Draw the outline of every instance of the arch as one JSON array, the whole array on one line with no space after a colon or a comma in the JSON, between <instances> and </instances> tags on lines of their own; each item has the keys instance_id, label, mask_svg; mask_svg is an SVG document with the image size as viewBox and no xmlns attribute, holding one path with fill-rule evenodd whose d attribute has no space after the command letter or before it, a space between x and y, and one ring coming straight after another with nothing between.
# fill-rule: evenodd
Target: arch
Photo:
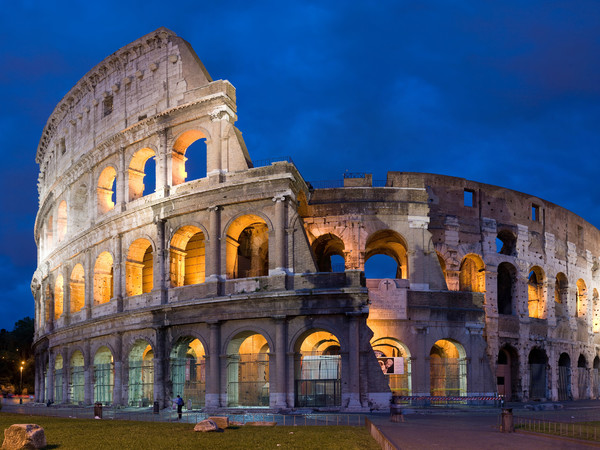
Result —
<instances>
[{"instance_id":1,"label":"arch","mask_svg":"<svg viewBox=\"0 0 600 450\"><path fill-rule=\"evenodd\" d=\"M498 394L502 396L507 401L511 401L517 399L520 388L518 351L513 347L509 345L504 345L499 351L498 353L496 369L497 389Z\"/></svg>"},{"instance_id":2,"label":"arch","mask_svg":"<svg viewBox=\"0 0 600 450\"><path fill-rule=\"evenodd\" d=\"M445 283L446 281L446 287L448 284L448 278L446 261L443 255L438 251L436 251L437 256L444 279Z\"/></svg>"},{"instance_id":3,"label":"arch","mask_svg":"<svg viewBox=\"0 0 600 450\"><path fill-rule=\"evenodd\" d=\"M380 230L373 233L367 238L365 249L365 262L375 255L382 254L393 258L397 265L396 274L395 278L400 279L407 279L409 274L408 267L408 259L407 255L408 247L404 238L397 232L389 230Z\"/></svg>"},{"instance_id":4,"label":"arch","mask_svg":"<svg viewBox=\"0 0 600 450\"><path fill-rule=\"evenodd\" d=\"M504 262L498 266L497 285L497 295L498 313L501 314L510 315L514 313L514 306L516 270L512 264Z\"/></svg>"},{"instance_id":5,"label":"arch","mask_svg":"<svg viewBox=\"0 0 600 450\"><path fill-rule=\"evenodd\" d=\"M77 263L74 267L71 273L70 281L69 285L70 289L70 313L76 313L83 309L85 302L85 273L82 264Z\"/></svg>"},{"instance_id":6,"label":"arch","mask_svg":"<svg viewBox=\"0 0 600 450\"><path fill-rule=\"evenodd\" d=\"M191 400L193 409L205 406L205 384L206 380L205 351L203 344L199 339L191 336L185 336L179 338L173 347L170 356L171 379L173 392L171 396L180 395L184 398Z\"/></svg>"},{"instance_id":7,"label":"arch","mask_svg":"<svg viewBox=\"0 0 600 450\"><path fill-rule=\"evenodd\" d=\"M100 402L104 404L111 404L113 399L114 379L114 359L111 350L106 346L101 346L96 352L94 357L93 378L93 382L94 402Z\"/></svg>"},{"instance_id":8,"label":"arch","mask_svg":"<svg viewBox=\"0 0 600 450\"><path fill-rule=\"evenodd\" d=\"M227 346L227 407L252 406L269 406L269 345L265 337L261 334L250 331L245 331L237 334L229 342Z\"/></svg>"},{"instance_id":9,"label":"arch","mask_svg":"<svg viewBox=\"0 0 600 450\"><path fill-rule=\"evenodd\" d=\"M54 370L54 403L61 403L64 401L63 392L63 384L64 372L63 365L64 367L63 359L62 355L58 354L55 359Z\"/></svg>"},{"instance_id":10,"label":"arch","mask_svg":"<svg viewBox=\"0 0 600 450\"><path fill-rule=\"evenodd\" d=\"M588 370L588 366L586 357L582 354L579 355L577 366L578 388L578 399L590 398L590 390L589 381L590 379Z\"/></svg>"},{"instance_id":11,"label":"arch","mask_svg":"<svg viewBox=\"0 0 600 450\"><path fill-rule=\"evenodd\" d=\"M260 216L253 214L248 214L237 217L231 224L228 229L226 239L226 272L228 278L241 278L263 276L268 275L269 265L269 229L266 221Z\"/></svg>"},{"instance_id":12,"label":"arch","mask_svg":"<svg viewBox=\"0 0 600 450\"><path fill-rule=\"evenodd\" d=\"M570 356L565 352L560 354L558 362L558 400L560 401L573 400L571 382L571 365Z\"/></svg>"},{"instance_id":13,"label":"arch","mask_svg":"<svg viewBox=\"0 0 600 450\"><path fill-rule=\"evenodd\" d=\"M463 259L460 266L459 281L459 291L476 292L480 293L485 291L485 264L479 255L473 254L468 254Z\"/></svg>"},{"instance_id":14,"label":"arch","mask_svg":"<svg viewBox=\"0 0 600 450\"><path fill-rule=\"evenodd\" d=\"M207 134L204 132L197 129L193 129L184 132L177 137L173 145L172 160L172 185L175 186L184 183L187 177L186 164L187 159L186 154L188 147L198 140L207 138ZM206 173L206 166L203 172Z\"/></svg>"},{"instance_id":15,"label":"arch","mask_svg":"<svg viewBox=\"0 0 600 450\"><path fill-rule=\"evenodd\" d=\"M85 385L84 366L84 358L83 353L79 350L75 350L72 355L70 361L69 391L69 399L72 404L83 404L84 400Z\"/></svg>"},{"instance_id":16,"label":"arch","mask_svg":"<svg viewBox=\"0 0 600 450\"><path fill-rule=\"evenodd\" d=\"M138 238L130 245L126 262L126 290L127 296L133 296L151 292L153 288L153 251L152 244L146 238Z\"/></svg>"},{"instance_id":17,"label":"arch","mask_svg":"<svg viewBox=\"0 0 600 450\"><path fill-rule=\"evenodd\" d=\"M53 247L53 234L54 220L52 215L49 215L48 219L46 223L45 241L45 247L46 253L49 253Z\"/></svg>"},{"instance_id":18,"label":"arch","mask_svg":"<svg viewBox=\"0 0 600 450\"><path fill-rule=\"evenodd\" d=\"M50 323L51 317L52 291L50 285L51 284L46 284L45 291L44 313L44 314L45 323Z\"/></svg>"},{"instance_id":19,"label":"arch","mask_svg":"<svg viewBox=\"0 0 600 450\"><path fill-rule=\"evenodd\" d=\"M600 398L600 357L598 355L593 359L592 380L593 385L592 392L592 396L597 399Z\"/></svg>"},{"instance_id":20,"label":"arch","mask_svg":"<svg viewBox=\"0 0 600 450\"><path fill-rule=\"evenodd\" d=\"M60 242L66 237L67 231L67 202L64 200L59 203L57 215L57 241Z\"/></svg>"},{"instance_id":21,"label":"arch","mask_svg":"<svg viewBox=\"0 0 600 450\"><path fill-rule=\"evenodd\" d=\"M109 302L113 296L113 256L108 252L104 250L97 258L94 267L94 292L93 290L94 298L94 304L97 305Z\"/></svg>"},{"instance_id":22,"label":"arch","mask_svg":"<svg viewBox=\"0 0 600 450\"><path fill-rule=\"evenodd\" d=\"M454 340L444 339L435 342L430 351L430 394L433 396L465 396L467 393L467 374L466 353L463 346Z\"/></svg>"},{"instance_id":23,"label":"arch","mask_svg":"<svg viewBox=\"0 0 600 450\"><path fill-rule=\"evenodd\" d=\"M156 153L152 148L144 147L134 153L131 159L128 170L129 197L129 201L132 201L145 195L150 193L146 188L144 181L146 174L146 165L149 159L155 159Z\"/></svg>"},{"instance_id":24,"label":"arch","mask_svg":"<svg viewBox=\"0 0 600 450\"><path fill-rule=\"evenodd\" d=\"M534 318L542 319L546 317L546 307L544 287L545 278L544 271L539 266L535 266L530 269L528 280L528 305L529 317Z\"/></svg>"},{"instance_id":25,"label":"arch","mask_svg":"<svg viewBox=\"0 0 600 450\"><path fill-rule=\"evenodd\" d=\"M103 169L98 179L97 190L97 206L99 215L114 209L115 205L115 201L114 196L117 173L115 168L111 166L108 166Z\"/></svg>"},{"instance_id":26,"label":"arch","mask_svg":"<svg viewBox=\"0 0 600 450\"><path fill-rule=\"evenodd\" d=\"M544 350L536 347L531 350L528 357L529 369L529 398L538 400L547 398L547 365L548 359Z\"/></svg>"},{"instance_id":27,"label":"arch","mask_svg":"<svg viewBox=\"0 0 600 450\"><path fill-rule=\"evenodd\" d=\"M57 320L61 317L64 311L64 305L63 301L64 297L64 282L63 275L59 274L56 279L54 293L54 319Z\"/></svg>"},{"instance_id":28,"label":"arch","mask_svg":"<svg viewBox=\"0 0 600 450\"><path fill-rule=\"evenodd\" d=\"M331 233L327 233L320 236L312 243L311 247L315 256L319 273L320 272L338 272L344 270L334 270L334 266L332 264L332 257L337 255L345 261L344 252L345 247L343 241L337 236Z\"/></svg>"},{"instance_id":29,"label":"arch","mask_svg":"<svg viewBox=\"0 0 600 450\"><path fill-rule=\"evenodd\" d=\"M336 407L341 406L341 381L342 365L340 353L340 341L334 334L323 329L311 329L302 334L295 343L295 407Z\"/></svg>"},{"instance_id":30,"label":"arch","mask_svg":"<svg viewBox=\"0 0 600 450\"><path fill-rule=\"evenodd\" d=\"M129 405L142 407L151 405L154 400L154 353L151 345L145 339L137 339L134 343L129 353L128 361L129 365L129 378L128 397Z\"/></svg>"},{"instance_id":31,"label":"arch","mask_svg":"<svg viewBox=\"0 0 600 450\"><path fill-rule=\"evenodd\" d=\"M516 251L516 238L515 234L511 231L507 229L503 229L498 232L496 240L496 247L497 253L505 255L511 256L515 255Z\"/></svg>"},{"instance_id":32,"label":"arch","mask_svg":"<svg viewBox=\"0 0 600 450\"><path fill-rule=\"evenodd\" d=\"M201 229L195 226L182 226L173 236L170 245L170 278L172 287L203 283L205 280L205 236Z\"/></svg>"},{"instance_id":33,"label":"arch","mask_svg":"<svg viewBox=\"0 0 600 450\"><path fill-rule=\"evenodd\" d=\"M555 286L555 302L561 304L565 304L567 298L568 280L565 274L560 272L556 275Z\"/></svg>"},{"instance_id":34,"label":"arch","mask_svg":"<svg viewBox=\"0 0 600 450\"><path fill-rule=\"evenodd\" d=\"M586 284L584 280L580 278L576 283L576 317L585 317L587 312L587 288Z\"/></svg>"},{"instance_id":35,"label":"arch","mask_svg":"<svg viewBox=\"0 0 600 450\"><path fill-rule=\"evenodd\" d=\"M393 396L408 396L412 395L411 360L411 355L407 346L399 340L389 337L382 337L377 339L373 338L371 341L371 346L383 372L386 376L391 391Z\"/></svg>"}]
</instances>

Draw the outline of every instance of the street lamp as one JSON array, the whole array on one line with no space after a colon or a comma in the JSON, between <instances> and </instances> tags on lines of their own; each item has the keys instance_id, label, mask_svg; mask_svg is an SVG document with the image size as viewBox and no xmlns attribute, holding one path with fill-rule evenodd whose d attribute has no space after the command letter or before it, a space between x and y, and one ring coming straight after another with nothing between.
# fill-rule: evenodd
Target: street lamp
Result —
<instances>
[{"instance_id":1,"label":"street lamp","mask_svg":"<svg viewBox=\"0 0 600 450\"><path fill-rule=\"evenodd\" d=\"M22 395L22 376L25 362L22 362L22 364L20 368L20 392Z\"/></svg>"}]
</instances>

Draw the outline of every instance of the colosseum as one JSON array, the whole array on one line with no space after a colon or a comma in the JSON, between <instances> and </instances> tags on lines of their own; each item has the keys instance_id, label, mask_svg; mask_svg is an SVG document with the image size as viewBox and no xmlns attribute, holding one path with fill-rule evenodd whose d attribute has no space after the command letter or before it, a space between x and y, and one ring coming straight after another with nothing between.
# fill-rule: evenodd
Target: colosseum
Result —
<instances>
[{"instance_id":1,"label":"colosseum","mask_svg":"<svg viewBox=\"0 0 600 450\"><path fill-rule=\"evenodd\" d=\"M236 126L236 90L227 80L213 80L188 43L162 27L115 52L88 72L61 100L46 123L37 151L39 207L34 230L39 262L31 283L35 306L36 401L86 405L96 402L129 407L168 406L178 393L195 409L262 408L272 411L315 410L365 411L389 408L392 395L408 401L417 398L471 400L501 396L519 401L597 398L600 390L599 231L576 214L531 195L460 178L422 173L388 172L386 180L374 180L370 174L348 174L329 184L306 182L290 159L253 162ZM393 263L388 279L365 278L365 266L372 257Z\"/></svg>"}]
</instances>

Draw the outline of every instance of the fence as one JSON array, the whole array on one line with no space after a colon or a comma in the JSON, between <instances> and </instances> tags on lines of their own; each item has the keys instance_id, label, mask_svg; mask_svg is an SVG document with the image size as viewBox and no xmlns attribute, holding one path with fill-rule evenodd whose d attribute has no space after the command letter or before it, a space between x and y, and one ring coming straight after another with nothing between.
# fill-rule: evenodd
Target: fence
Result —
<instances>
[{"instance_id":1,"label":"fence","mask_svg":"<svg viewBox=\"0 0 600 450\"><path fill-rule=\"evenodd\" d=\"M518 416L514 416L514 421L515 429L558 436L595 441L600 441L600 427L586 422L561 422L542 419L536 419Z\"/></svg>"},{"instance_id":2,"label":"fence","mask_svg":"<svg viewBox=\"0 0 600 450\"><path fill-rule=\"evenodd\" d=\"M504 398L497 396L480 396L476 397L458 396L394 396L394 403L399 404L408 405L418 407L440 406L441 407L467 405L472 406L488 406L492 405L496 407L500 407Z\"/></svg>"}]
</instances>

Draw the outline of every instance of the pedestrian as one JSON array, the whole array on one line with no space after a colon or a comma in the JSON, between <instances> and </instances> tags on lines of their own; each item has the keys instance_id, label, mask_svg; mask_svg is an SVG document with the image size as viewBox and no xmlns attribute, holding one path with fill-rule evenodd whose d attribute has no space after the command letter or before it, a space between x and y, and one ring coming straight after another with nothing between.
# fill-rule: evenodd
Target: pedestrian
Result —
<instances>
[{"instance_id":1,"label":"pedestrian","mask_svg":"<svg viewBox=\"0 0 600 450\"><path fill-rule=\"evenodd\" d=\"M182 399L180 395L177 395L176 403L177 407L178 420L182 418L182 409L184 404L184 400Z\"/></svg>"}]
</instances>

